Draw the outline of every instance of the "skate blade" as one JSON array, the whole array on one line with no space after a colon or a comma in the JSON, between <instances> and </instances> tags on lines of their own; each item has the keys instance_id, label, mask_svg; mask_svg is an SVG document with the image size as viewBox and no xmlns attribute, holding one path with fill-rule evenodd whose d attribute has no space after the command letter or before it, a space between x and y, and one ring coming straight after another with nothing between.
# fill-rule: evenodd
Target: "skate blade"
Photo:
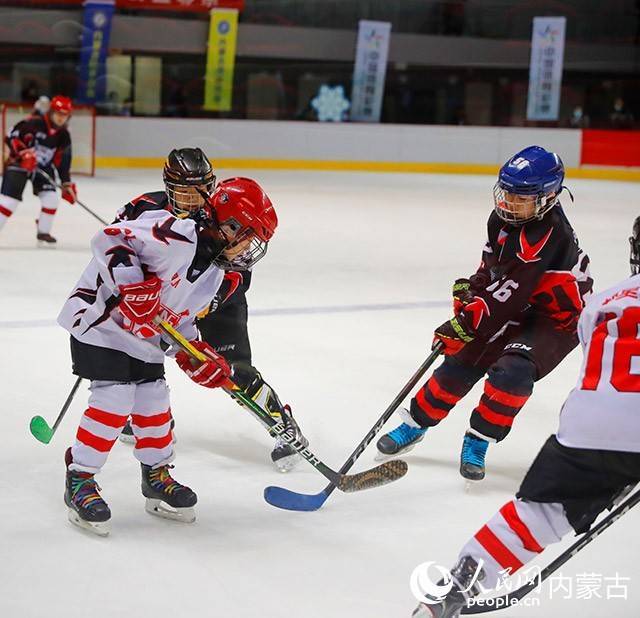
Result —
<instances>
[{"instance_id":1,"label":"skate blade","mask_svg":"<svg viewBox=\"0 0 640 618\"><path fill-rule=\"evenodd\" d=\"M301 459L301 457L298 453L294 453L294 454L283 457L274 462L273 462L278 472L283 473L287 473L296 467L298 463Z\"/></svg>"},{"instance_id":2,"label":"skate blade","mask_svg":"<svg viewBox=\"0 0 640 618\"><path fill-rule=\"evenodd\" d=\"M102 537L108 536L110 532L110 528L109 521L103 522L89 522L82 519L74 509L68 509L68 518L71 523L80 528Z\"/></svg>"},{"instance_id":3,"label":"skate blade","mask_svg":"<svg viewBox=\"0 0 640 618\"><path fill-rule=\"evenodd\" d=\"M161 500L146 498L145 510L151 514L163 518L184 523L192 523L196 520L195 511L193 507L175 508L170 506Z\"/></svg>"}]
</instances>

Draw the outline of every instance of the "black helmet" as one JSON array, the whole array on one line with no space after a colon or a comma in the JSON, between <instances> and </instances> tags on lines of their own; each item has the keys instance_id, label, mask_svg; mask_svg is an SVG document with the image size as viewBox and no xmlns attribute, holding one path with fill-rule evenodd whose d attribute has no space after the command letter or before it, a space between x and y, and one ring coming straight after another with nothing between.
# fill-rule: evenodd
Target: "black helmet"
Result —
<instances>
[{"instance_id":1,"label":"black helmet","mask_svg":"<svg viewBox=\"0 0 640 618\"><path fill-rule=\"evenodd\" d=\"M630 263L632 275L640 274L640 216L637 216L634 222L632 231L632 235L629 239L631 248L630 251Z\"/></svg>"},{"instance_id":2,"label":"black helmet","mask_svg":"<svg viewBox=\"0 0 640 618\"><path fill-rule=\"evenodd\" d=\"M216 177L210 162L200 148L182 148L172 150L166 160L163 172L163 178L168 199L174 214L182 218L191 216L195 212L199 211L203 207L206 197L212 193L215 187Z\"/></svg>"}]
</instances>

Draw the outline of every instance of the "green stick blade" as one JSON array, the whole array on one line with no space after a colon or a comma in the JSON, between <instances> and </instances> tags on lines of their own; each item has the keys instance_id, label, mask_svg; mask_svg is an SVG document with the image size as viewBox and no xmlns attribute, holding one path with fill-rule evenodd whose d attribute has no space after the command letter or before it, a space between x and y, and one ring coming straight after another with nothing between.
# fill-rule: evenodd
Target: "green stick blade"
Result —
<instances>
[{"instance_id":1,"label":"green stick blade","mask_svg":"<svg viewBox=\"0 0 640 618\"><path fill-rule=\"evenodd\" d=\"M47 445L51 441L53 434L52 430L45 419L40 416L35 416L31 420L30 427L31 434L39 441Z\"/></svg>"}]
</instances>

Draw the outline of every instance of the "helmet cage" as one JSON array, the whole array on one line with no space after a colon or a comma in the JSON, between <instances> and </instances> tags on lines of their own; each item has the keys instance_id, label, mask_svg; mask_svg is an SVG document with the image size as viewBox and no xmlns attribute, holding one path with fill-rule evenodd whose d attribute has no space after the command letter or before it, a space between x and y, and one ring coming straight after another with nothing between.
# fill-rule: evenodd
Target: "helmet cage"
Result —
<instances>
[{"instance_id":1,"label":"helmet cage","mask_svg":"<svg viewBox=\"0 0 640 618\"><path fill-rule=\"evenodd\" d=\"M165 191L173 213L179 218L185 218L192 217L194 213L206 207L208 199L215 187L216 176L212 173L203 178L184 180L186 179L172 179L165 173Z\"/></svg>"},{"instance_id":2,"label":"helmet cage","mask_svg":"<svg viewBox=\"0 0 640 618\"><path fill-rule=\"evenodd\" d=\"M220 238L219 243L219 252L212 260L215 265L225 270L236 271L247 270L264 257L267 251L268 241L261 239L251 226L243 226L232 217L221 224L215 223L215 228ZM240 253L230 257L224 254L231 251L249 239L249 245ZM231 234L226 233L225 228L229 230ZM212 214L215 219L215 210Z\"/></svg>"},{"instance_id":3,"label":"helmet cage","mask_svg":"<svg viewBox=\"0 0 640 618\"><path fill-rule=\"evenodd\" d=\"M558 196L564 187L561 187L559 193L535 193L525 192L519 193L517 189L504 187L499 180L494 186L493 193L495 211L499 218L512 225L521 225L535 219L542 219L549 210L558 203ZM519 203L507 198L507 195L515 195L519 197L531 196L535 198L535 203L533 212L530 216L524 217L518 216L518 211Z\"/></svg>"}]
</instances>

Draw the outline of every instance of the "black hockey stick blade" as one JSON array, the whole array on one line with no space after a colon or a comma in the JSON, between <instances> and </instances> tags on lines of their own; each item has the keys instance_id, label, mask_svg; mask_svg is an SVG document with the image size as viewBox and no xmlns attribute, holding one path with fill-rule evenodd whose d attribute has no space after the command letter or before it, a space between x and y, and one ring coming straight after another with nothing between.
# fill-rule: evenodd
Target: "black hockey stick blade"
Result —
<instances>
[{"instance_id":1,"label":"black hockey stick blade","mask_svg":"<svg viewBox=\"0 0 640 618\"><path fill-rule=\"evenodd\" d=\"M563 565L603 532L607 528L640 502L640 491L636 491L617 506L613 511L587 532L577 541L563 552L535 577L516 590L505 595L491 598L483 598L481 603L473 604L462 608L461 614L466 615L487 613L514 606L529 593L538 588L543 582Z\"/></svg>"},{"instance_id":2,"label":"black hockey stick blade","mask_svg":"<svg viewBox=\"0 0 640 618\"><path fill-rule=\"evenodd\" d=\"M342 475L337 487L343 492L350 493L378 487L385 485L400 479L408 472L408 464L402 460L389 461L363 472L350 475Z\"/></svg>"}]
</instances>

